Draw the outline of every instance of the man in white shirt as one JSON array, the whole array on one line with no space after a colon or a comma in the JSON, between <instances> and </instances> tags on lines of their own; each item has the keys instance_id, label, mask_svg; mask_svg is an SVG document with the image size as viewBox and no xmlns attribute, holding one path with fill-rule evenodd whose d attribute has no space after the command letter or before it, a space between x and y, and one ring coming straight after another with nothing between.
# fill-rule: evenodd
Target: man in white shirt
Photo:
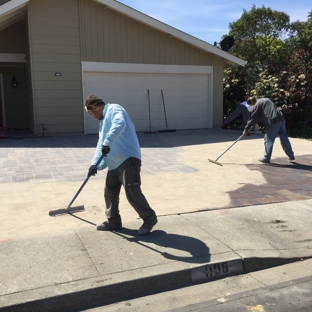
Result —
<instances>
[{"instance_id":1,"label":"man in white shirt","mask_svg":"<svg viewBox=\"0 0 312 312\"><path fill-rule=\"evenodd\" d=\"M224 121L222 125L222 129L223 128L229 123L235 119L240 116L242 117L242 128L244 129L250 116L253 109L253 107L247 104L247 100L249 97L249 95L247 93L244 98L244 101L239 105L237 107Z\"/></svg>"}]
</instances>

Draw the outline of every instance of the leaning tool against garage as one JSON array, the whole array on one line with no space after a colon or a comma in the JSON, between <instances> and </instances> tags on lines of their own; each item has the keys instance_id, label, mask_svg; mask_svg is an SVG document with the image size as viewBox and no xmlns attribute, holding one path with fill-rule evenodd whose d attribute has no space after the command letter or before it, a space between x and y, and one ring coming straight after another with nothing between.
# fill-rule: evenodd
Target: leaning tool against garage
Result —
<instances>
[{"instance_id":1,"label":"leaning tool against garage","mask_svg":"<svg viewBox=\"0 0 312 312\"><path fill-rule=\"evenodd\" d=\"M94 158L88 172L88 175L96 175L97 169L101 170L108 167L104 192L106 207L105 213L108 220L97 226L97 230L105 231L108 230L117 230L121 229L122 225L121 217L119 213L119 198L121 187L123 184L128 201L138 214L143 220L143 224L139 230L139 234L144 235L149 233L157 222L157 217L154 211L150 206L141 190L141 179L140 175L141 161L141 154L140 147L135 128L128 114L124 108L117 104L106 104L101 98L93 94L87 97L85 101L85 109L92 117L100 121L99 128L99 137ZM96 169L94 166L102 154L104 157Z\"/></svg>"}]
</instances>

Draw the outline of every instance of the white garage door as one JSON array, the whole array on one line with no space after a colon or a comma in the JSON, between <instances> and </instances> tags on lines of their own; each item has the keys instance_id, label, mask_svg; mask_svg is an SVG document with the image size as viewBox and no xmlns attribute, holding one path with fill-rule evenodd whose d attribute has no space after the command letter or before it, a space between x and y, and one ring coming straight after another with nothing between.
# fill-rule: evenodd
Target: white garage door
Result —
<instances>
[{"instance_id":1,"label":"white garage door","mask_svg":"<svg viewBox=\"0 0 312 312\"><path fill-rule=\"evenodd\" d=\"M84 85L84 96L91 94L96 94L103 98L106 103L117 103L123 106L129 114L135 126L137 131L141 131L148 130L150 126L156 130L161 130L166 129L166 117L169 129L184 129L207 128L212 126L212 113L211 74L191 72L182 66L184 70L177 70L177 65L172 73L172 69L162 74L160 66L155 71L155 65L148 69L157 72L132 72L126 71L122 72L102 71L85 71L83 75ZM85 134L98 133L98 122L85 112ZM142 65L132 65L132 68L142 69ZM163 91L166 114L165 114L161 90ZM123 70L127 70L123 65Z\"/></svg>"}]
</instances>

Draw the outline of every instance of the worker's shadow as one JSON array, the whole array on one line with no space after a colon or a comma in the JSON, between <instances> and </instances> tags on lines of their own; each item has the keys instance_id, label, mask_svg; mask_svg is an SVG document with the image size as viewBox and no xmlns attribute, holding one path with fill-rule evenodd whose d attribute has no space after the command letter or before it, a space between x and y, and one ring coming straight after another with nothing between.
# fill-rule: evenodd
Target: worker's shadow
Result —
<instances>
[{"instance_id":1,"label":"worker's shadow","mask_svg":"<svg viewBox=\"0 0 312 312\"><path fill-rule=\"evenodd\" d=\"M164 231L160 230L154 230L149 234L145 236L139 235L137 230L123 228L118 231L114 231L115 234L129 241L137 244L162 255L166 259L185 262L192 263L206 263L210 261L210 254L209 249L204 242L198 239L189 236L185 236L177 234L169 234ZM157 245L153 247L149 244ZM185 257L185 253L190 254ZM184 255L176 255L180 253Z\"/></svg>"},{"instance_id":2,"label":"worker's shadow","mask_svg":"<svg viewBox=\"0 0 312 312\"><path fill-rule=\"evenodd\" d=\"M277 167L293 169L299 170L312 171L312 166L310 165L306 165L295 162L293 162L290 164L280 164L272 162L269 164L268 165L272 167Z\"/></svg>"}]
</instances>

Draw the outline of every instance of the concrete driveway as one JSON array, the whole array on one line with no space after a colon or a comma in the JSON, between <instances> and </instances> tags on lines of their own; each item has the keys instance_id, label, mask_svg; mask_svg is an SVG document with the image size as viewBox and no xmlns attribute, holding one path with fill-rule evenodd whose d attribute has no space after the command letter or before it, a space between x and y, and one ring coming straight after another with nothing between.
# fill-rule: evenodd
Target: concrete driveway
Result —
<instances>
[{"instance_id":1,"label":"concrete driveway","mask_svg":"<svg viewBox=\"0 0 312 312\"><path fill-rule=\"evenodd\" d=\"M191 212L229 208L301 200L312 198L312 186L311 182L312 170L312 141L290 138L296 158L296 163L289 163L277 139L273 151L272 164L266 166L256 160L263 156L263 134L255 134L243 138L219 159L223 167L210 163L207 158L215 159L224 151L241 135L241 131L216 129L204 129L202 130L183 130L172 133L138 134L142 149L142 189L151 206L159 216L173 215ZM72 206L84 205L86 210L74 216L66 215L52 218L47 215L49 211L67 206L86 177L97 141L97 135L79 136L52 136L40 138L26 137L22 139L0 139L1 168L0 179L0 224L0 241L7 241L19 238L31 237L49 233L65 232L105 221L103 193L106 170L99 172L96 177L91 178ZM131 222L139 217L127 201L122 190L120 201L120 209L123 222Z\"/></svg>"}]
</instances>

